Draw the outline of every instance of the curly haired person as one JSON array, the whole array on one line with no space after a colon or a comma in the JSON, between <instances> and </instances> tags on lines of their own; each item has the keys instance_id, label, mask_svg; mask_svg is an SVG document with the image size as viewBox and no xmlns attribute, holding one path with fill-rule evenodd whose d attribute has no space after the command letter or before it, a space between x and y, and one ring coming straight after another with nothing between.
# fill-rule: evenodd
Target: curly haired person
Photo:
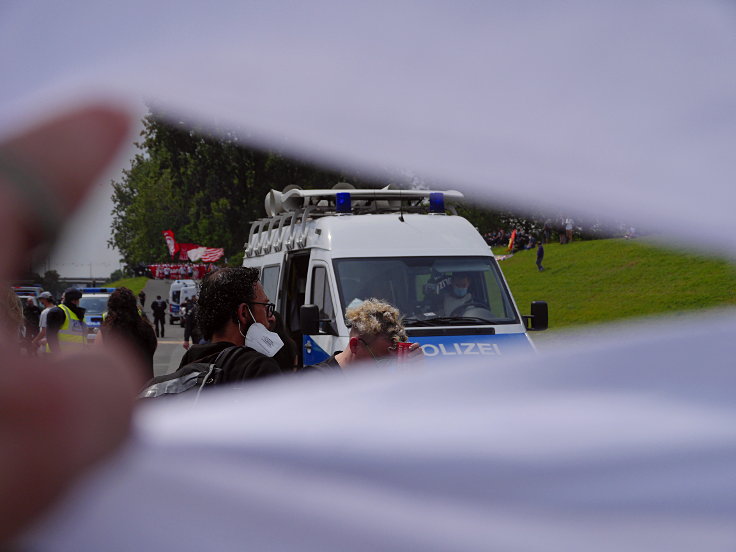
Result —
<instances>
[{"instance_id":1,"label":"curly haired person","mask_svg":"<svg viewBox=\"0 0 736 552\"><path fill-rule=\"evenodd\" d=\"M398 342L407 342L407 337L400 312L390 304L371 297L357 306L346 311L346 319L350 329L348 345L344 351L339 351L323 362L312 366L307 369L321 372L333 370L344 370L358 363L365 363L371 361L380 364L394 359L396 354ZM423 356L422 351L418 344L414 343L409 347L409 356L414 358Z\"/></svg>"},{"instance_id":2,"label":"curly haired person","mask_svg":"<svg viewBox=\"0 0 736 552\"><path fill-rule=\"evenodd\" d=\"M96 340L101 339L105 342L116 341L131 347L131 351L136 353L141 362L140 364L144 369L144 375L147 380L154 376L153 359L157 346L157 339L153 328L149 322L142 317L136 301L136 297L131 290L125 287L120 287L113 292L108 299L107 310L101 328Z\"/></svg>"}]
</instances>

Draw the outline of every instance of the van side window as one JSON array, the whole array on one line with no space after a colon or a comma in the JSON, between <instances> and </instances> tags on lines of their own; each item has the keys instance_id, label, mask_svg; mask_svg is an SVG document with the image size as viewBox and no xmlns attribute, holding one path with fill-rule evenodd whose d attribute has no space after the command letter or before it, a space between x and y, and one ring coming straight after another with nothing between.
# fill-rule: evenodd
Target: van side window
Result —
<instances>
[{"instance_id":1,"label":"van side window","mask_svg":"<svg viewBox=\"0 0 736 552\"><path fill-rule=\"evenodd\" d=\"M312 303L317 305L319 309L320 325L320 329L326 333L335 333L336 324L335 321L335 314L326 267L318 266L313 269L311 291Z\"/></svg>"},{"instance_id":2,"label":"van side window","mask_svg":"<svg viewBox=\"0 0 736 552\"><path fill-rule=\"evenodd\" d=\"M273 265L271 266L267 266L263 268L261 276L261 283L267 296L270 301L276 303L278 287L279 269L279 265Z\"/></svg>"}]
</instances>

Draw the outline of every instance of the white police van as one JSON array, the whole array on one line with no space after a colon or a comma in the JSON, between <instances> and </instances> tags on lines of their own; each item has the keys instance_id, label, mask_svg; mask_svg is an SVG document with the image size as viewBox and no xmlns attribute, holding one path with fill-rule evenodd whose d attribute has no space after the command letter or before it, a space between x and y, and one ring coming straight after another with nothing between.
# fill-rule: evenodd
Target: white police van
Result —
<instances>
[{"instance_id":1,"label":"white police van","mask_svg":"<svg viewBox=\"0 0 736 552\"><path fill-rule=\"evenodd\" d=\"M374 296L395 305L403 315L410 340L421 344L426 357L499 356L534 349L526 330L544 330L547 326L547 304L542 301L532 302L530 316L520 315L497 262L483 238L465 218L447 212L444 201L461 200L462 194L455 191L436 192L424 190L363 190L340 184L332 190L304 190L290 186L283 192L270 190L265 202L267 217L252 223L242 266L259 268L265 292L283 318L285 328L296 342L302 344L300 359L304 366L317 363L347 346L349 331L344 317L345 309Z\"/></svg>"},{"instance_id":2,"label":"white police van","mask_svg":"<svg viewBox=\"0 0 736 552\"><path fill-rule=\"evenodd\" d=\"M182 305L189 299L198 293L198 288L197 283L193 280L176 280L170 285L169 294L169 322L172 326L177 322L183 319Z\"/></svg>"}]
</instances>

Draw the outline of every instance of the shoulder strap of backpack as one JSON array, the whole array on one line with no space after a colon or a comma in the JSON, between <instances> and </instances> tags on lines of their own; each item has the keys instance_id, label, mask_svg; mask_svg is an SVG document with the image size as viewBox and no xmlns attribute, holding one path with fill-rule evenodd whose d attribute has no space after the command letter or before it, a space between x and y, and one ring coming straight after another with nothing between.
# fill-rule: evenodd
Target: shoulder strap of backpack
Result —
<instances>
[{"instance_id":1,"label":"shoulder strap of backpack","mask_svg":"<svg viewBox=\"0 0 736 552\"><path fill-rule=\"evenodd\" d=\"M231 346L221 351L216 358L213 364L215 367L225 370L234 360L234 359L244 352L245 348L240 346Z\"/></svg>"},{"instance_id":2,"label":"shoulder strap of backpack","mask_svg":"<svg viewBox=\"0 0 736 552\"><path fill-rule=\"evenodd\" d=\"M203 378L196 395L195 402L197 402L200 394L210 377L216 370L225 371L230 364L244 351L244 347L236 346L231 346L221 351L212 363L210 363L208 371Z\"/></svg>"}]
</instances>

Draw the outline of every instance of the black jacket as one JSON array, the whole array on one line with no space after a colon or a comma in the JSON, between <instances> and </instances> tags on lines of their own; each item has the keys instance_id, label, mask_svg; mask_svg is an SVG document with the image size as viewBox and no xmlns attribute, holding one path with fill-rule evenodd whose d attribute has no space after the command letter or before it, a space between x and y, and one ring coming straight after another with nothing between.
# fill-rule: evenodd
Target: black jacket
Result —
<instances>
[{"instance_id":1,"label":"black jacket","mask_svg":"<svg viewBox=\"0 0 736 552\"><path fill-rule=\"evenodd\" d=\"M186 311L185 320L184 341L189 341L190 337L194 345L198 344L202 336L197 323L198 304L191 302Z\"/></svg>"},{"instance_id":2,"label":"black jacket","mask_svg":"<svg viewBox=\"0 0 736 552\"><path fill-rule=\"evenodd\" d=\"M166 313L167 306L167 302L162 299L160 300L156 300L152 302L151 307L155 319L156 318L164 318Z\"/></svg>"},{"instance_id":3,"label":"black jacket","mask_svg":"<svg viewBox=\"0 0 736 552\"><path fill-rule=\"evenodd\" d=\"M100 329L104 340L113 339L124 340L130 347L132 352L138 356L146 379L154 378L154 357L158 342L156 336L155 332L150 322L142 318L133 326L128 325L122 326L116 321L108 317L102 325Z\"/></svg>"},{"instance_id":4,"label":"black jacket","mask_svg":"<svg viewBox=\"0 0 736 552\"><path fill-rule=\"evenodd\" d=\"M223 383L233 383L245 380L257 379L282 374L280 367L274 360L246 346L245 352L236 358L233 365L228 367L224 375ZM236 344L228 342L217 342L192 346L185 354L182 359L179 368L193 362L213 362L221 351Z\"/></svg>"},{"instance_id":5,"label":"black jacket","mask_svg":"<svg viewBox=\"0 0 736 552\"><path fill-rule=\"evenodd\" d=\"M40 318L41 310L38 306L34 305L26 305L23 311L25 320L29 325L33 325L37 328L39 324Z\"/></svg>"}]
</instances>

